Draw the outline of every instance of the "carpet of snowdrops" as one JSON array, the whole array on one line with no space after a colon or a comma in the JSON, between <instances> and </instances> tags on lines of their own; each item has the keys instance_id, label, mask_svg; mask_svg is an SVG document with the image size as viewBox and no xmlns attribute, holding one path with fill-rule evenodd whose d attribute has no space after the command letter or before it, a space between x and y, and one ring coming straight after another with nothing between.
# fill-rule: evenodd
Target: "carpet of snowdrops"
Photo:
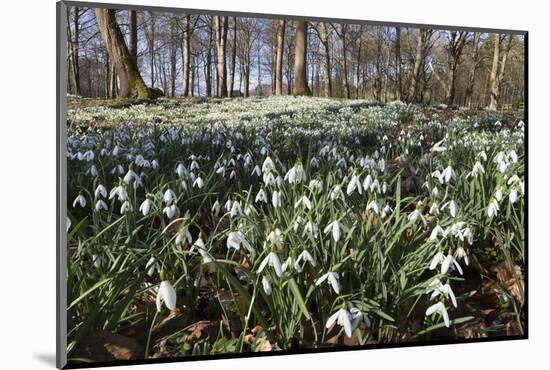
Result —
<instances>
[{"instance_id":1,"label":"carpet of snowdrops","mask_svg":"<svg viewBox=\"0 0 550 370\"><path fill-rule=\"evenodd\" d=\"M136 345L128 359L303 348L502 335L513 324L516 335L523 332L524 200L524 124L520 119L504 118L487 112L471 113L395 103L383 106L362 101L344 101L314 98L275 97L267 98L192 100L166 99L154 104L113 107L77 102L69 105L67 158L68 332L69 357L86 358L93 333L115 333ZM481 282L496 279L504 270L511 278L511 283L492 285L493 307L480 306ZM468 335L459 328L478 321L482 308L508 314L491 328L469 326Z\"/></svg>"}]
</instances>

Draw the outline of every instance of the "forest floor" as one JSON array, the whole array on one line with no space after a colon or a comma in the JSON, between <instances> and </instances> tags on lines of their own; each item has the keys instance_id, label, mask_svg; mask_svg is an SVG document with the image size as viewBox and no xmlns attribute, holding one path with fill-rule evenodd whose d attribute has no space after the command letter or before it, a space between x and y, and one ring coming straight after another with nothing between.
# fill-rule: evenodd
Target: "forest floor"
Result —
<instances>
[{"instance_id":1,"label":"forest floor","mask_svg":"<svg viewBox=\"0 0 550 370\"><path fill-rule=\"evenodd\" d=\"M68 200L69 298L69 356L75 362L87 360L101 361L373 344L520 336L524 331L524 145L522 112L491 112L391 103L386 105L360 100L282 97L221 99L213 98L165 98L149 103L69 97L68 102ZM166 270L178 296L175 309L155 311L155 297L159 294L160 270ZM340 306L352 318L353 332L348 335L344 323L327 320ZM440 300L451 319L427 314L427 307ZM316 282L323 273L338 270L337 286ZM252 248L235 248L230 239L237 229ZM297 267L297 255L307 249L315 262ZM275 262L262 263L274 253L287 265L280 275ZM432 268L440 253L455 262ZM113 195L101 205L100 183ZM173 190L176 213L172 215L166 191ZM150 213L141 208L148 198L153 204ZM321 188L315 193L311 180L320 180ZM303 173L304 180L292 180L296 172ZM119 194L119 187L125 188L127 200ZM450 296L443 283L453 286ZM269 195L262 202L261 191Z\"/></svg>"}]
</instances>

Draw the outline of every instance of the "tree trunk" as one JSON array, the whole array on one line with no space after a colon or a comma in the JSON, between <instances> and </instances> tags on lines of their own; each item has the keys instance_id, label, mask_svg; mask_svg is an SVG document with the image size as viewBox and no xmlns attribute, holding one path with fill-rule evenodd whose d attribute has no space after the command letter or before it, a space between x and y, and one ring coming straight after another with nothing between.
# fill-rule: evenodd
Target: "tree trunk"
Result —
<instances>
[{"instance_id":1,"label":"tree trunk","mask_svg":"<svg viewBox=\"0 0 550 370\"><path fill-rule=\"evenodd\" d=\"M140 74L137 66L135 62L132 58L125 43L124 37L116 21L116 14L114 10L108 9L101 9L97 8L95 11L97 21L102 37L119 80L120 86L119 96L125 98L136 96L140 99L149 99L151 96L150 91L146 86Z\"/></svg>"},{"instance_id":2,"label":"tree trunk","mask_svg":"<svg viewBox=\"0 0 550 370\"><path fill-rule=\"evenodd\" d=\"M154 88L155 78L155 46L154 48L156 21L156 17L153 12L149 12L150 14L150 26L151 28L148 37L148 44L150 56L150 70L151 88Z\"/></svg>"},{"instance_id":3,"label":"tree trunk","mask_svg":"<svg viewBox=\"0 0 550 370\"><path fill-rule=\"evenodd\" d=\"M324 74L325 72L325 83L324 89L325 97L332 97L332 69L330 55L330 45L329 32L327 24L323 22L323 36L321 41L323 45L325 53L325 60L324 65L325 69Z\"/></svg>"},{"instance_id":4,"label":"tree trunk","mask_svg":"<svg viewBox=\"0 0 550 370\"><path fill-rule=\"evenodd\" d=\"M277 39L276 54L275 77L275 95L282 95L282 91L283 87L282 85L283 79L283 59L284 45L284 41L286 22L283 18L279 22L277 30Z\"/></svg>"},{"instance_id":5,"label":"tree trunk","mask_svg":"<svg viewBox=\"0 0 550 370\"><path fill-rule=\"evenodd\" d=\"M346 99L350 99L351 97L348 74L347 57L347 53L346 32L347 32L346 28L346 24L342 23L341 26L341 38L340 36L342 55L343 76L343 80L345 89Z\"/></svg>"},{"instance_id":6,"label":"tree trunk","mask_svg":"<svg viewBox=\"0 0 550 370\"><path fill-rule=\"evenodd\" d=\"M480 38L481 32L475 32L472 42L471 59L471 64L468 75L468 80L467 84L465 102L466 100L466 105L469 109L473 109L473 99L475 84L476 71L478 63L478 59L479 51L478 46Z\"/></svg>"},{"instance_id":7,"label":"tree trunk","mask_svg":"<svg viewBox=\"0 0 550 370\"><path fill-rule=\"evenodd\" d=\"M408 102L416 101L416 97L418 93L418 89L420 74L420 70L423 63L423 53L424 45L426 41L428 30L421 29L418 36L417 41L415 56L412 74L411 81L409 88L407 99Z\"/></svg>"},{"instance_id":8,"label":"tree trunk","mask_svg":"<svg viewBox=\"0 0 550 370\"><path fill-rule=\"evenodd\" d=\"M178 34L178 29L177 18L173 17L171 20L171 28L170 33L171 31L170 54L170 92L172 97L175 97L176 89L177 64L178 40L179 39Z\"/></svg>"},{"instance_id":9,"label":"tree trunk","mask_svg":"<svg viewBox=\"0 0 550 370\"><path fill-rule=\"evenodd\" d=\"M212 97L212 51L213 33L214 35L213 28L212 19L209 17L208 38L208 44L206 58L205 73L205 77L206 93L207 97Z\"/></svg>"},{"instance_id":10,"label":"tree trunk","mask_svg":"<svg viewBox=\"0 0 550 370\"><path fill-rule=\"evenodd\" d=\"M402 96L402 87L401 64L401 30L398 26L395 29L396 34L395 47L395 57L396 79L395 100L401 100Z\"/></svg>"},{"instance_id":11,"label":"tree trunk","mask_svg":"<svg viewBox=\"0 0 550 370\"><path fill-rule=\"evenodd\" d=\"M389 44L386 51L386 56L384 68L384 77L383 88L383 92L382 96L384 103L387 103L389 99L389 76L390 56L390 49Z\"/></svg>"},{"instance_id":12,"label":"tree trunk","mask_svg":"<svg viewBox=\"0 0 550 370\"><path fill-rule=\"evenodd\" d=\"M232 97L234 87L235 75L236 60L237 48L237 17L233 17L232 40L231 49L229 73L229 80L228 93L229 97Z\"/></svg>"},{"instance_id":13,"label":"tree trunk","mask_svg":"<svg viewBox=\"0 0 550 370\"><path fill-rule=\"evenodd\" d=\"M129 26L129 31L130 35L129 44L129 51L131 56L136 64L136 66L138 62L137 57L138 44L137 27L137 11L133 10L128 10Z\"/></svg>"},{"instance_id":14,"label":"tree trunk","mask_svg":"<svg viewBox=\"0 0 550 370\"><path fill-rule=\"evenodd\" d=\"M183 34L182 57L182 97L189 97L190 61L190 15L185 15L183 21Z\"/></svg>"},{"instance_id":15,"label":"tree trunk","mask_svg":"<svg viewBox=\"0 0 550 370\"><path fill-rule=\"evenodd\" d=\"M307 67L306 63L307 51L307 29L308 25L306 21L297 21L296 28L295 53L295 63L294 67L295 73L295 77L293 95L311 95L311 92L308 86L307 79Z\"/></svg>"},{"instance_id":16,"label":"tree trunk","mask_svg":"<svg viewBox=\"0 0 550 370\"><path fill-rule=\"evenodd\" d=\"M257 92L257 96L262 96L262 85L261 64L261 43L258 39L257 48L257 84L256 88Z\"/></svg>"},{"instance_id":17,"label":"tree trunk","mask_svg":"<svg viewBox=\"0 0 550 370\"><path fill-rule=\"evenodd\" d=\"M497 110L498 106L499 90L498 77L498 73L500 54L500 36L497 32L494 35L494 48L492 66L490 76L490 99L489 110Z\"/></svg>"},{"instance_id":18,"label":"tree trunk","mask_svg":"<svg viewBox=\"0 0 550 370\"><path fill-rule=\"evenodd\" d=\"M226 57L227 26L228 20L228 16L215 16L216 32L217 61L217 75L218 97L227 97L227 82Z\"/></svg>"},{"instance_id":19,"label":"tree trunk","mask_svg":"<svg viewBox=\"0 0 550 370\"><path fill-rule=\"evenodd\" d=\"M75 7L74 10L74 52L73 59L74 63L73 67L74 73L75 93L80 96L80 79L79 74L80 76L79 63L79 16L80 16L79 12L79 8Z\"/></svg>"}]
</instances>

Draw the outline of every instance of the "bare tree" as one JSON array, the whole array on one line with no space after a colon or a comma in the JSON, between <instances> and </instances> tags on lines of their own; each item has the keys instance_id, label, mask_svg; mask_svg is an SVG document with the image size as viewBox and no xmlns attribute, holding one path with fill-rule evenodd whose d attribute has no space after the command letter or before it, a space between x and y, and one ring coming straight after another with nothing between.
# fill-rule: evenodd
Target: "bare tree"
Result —
<instances>
[{"instance_id":1,"label":"bare tree","mask_svg":"<svg viewBox=\"0 0 550 370\"><path fill-rule=\"evenodd\" d=\"M295 54L295 77L293 95L311 95L311 92L308 86L307 75L307 67L306 63L307 55L307 39L308 23L305 21L297 21L296 24L295 51L294 56Z\"/></svg>"},{"instance_id":2,"label":"bare tree","mask_svg":"<svg viewBox=\"0 0 550 370\"><path fill-rule=\"evenodd\" d=\"M217 65L217 75L218 97L227 97L227 79L226 56L227 29L228 17L226 16L215 16L216 34Z\"/></svg>"},{"instance_id":3,"label":"bare tree","mask_svg":"<svg viewBox=\"0 0 550 370\"><path fill-rule=\"evenodd\" d=\"M471 44L471 49L470 56L471 62L468 74L467 88L466 89L465 96L466 106L471 109L473 106L473 96L475 84L476 71L479 63L479 50L480 32L475 32Z\"/></svg>"},{"instance_id":4,"label":"bare tree","mask_svg":"<svg viewBox=\"0 0 550 370\"><path fill-rule=\"evenodd\" d=\"M401 65L402 61L401 56L401 30L399 27L395 27L396 38L395 41L395 70L396 76L395 99L400 101L402 97L402 82Z\"/></svg>"},{"instance_id":5,"label":"bare tree","mask_svg":"<svg viewBox=\"0 0 550 370\"><path fill-rule=\"evenodd\" d=\"M120 82L120 87L119 96L126 98L136 96L141 99L150 99L151 93L144 83L137 66L134 60L133 60L125 43L124 37L117 23L115 10L97 8L95 11L97 23L110 58Z\"/></svg>"},{"instance_id":6,"label":"bare tree","mask_svg":"<svg viewBox=\"0 0 550 370\"><path fill-rule=\"evenodd\" d=\"M190 15L185 15L183 18L183 33L182 37L183 43L181 53L182 51L182 97L189 97L190 61L191 38L190 25Z\"/></svg>"},{"instance_id":7,"label":"bare tree","mask_svg":"<svg viewBox=\"0 0 550 370\"><path fill-rule=\"evenodd\" d=\"M128 10L129 30L129 49L131 57L133 58L137 65L138 38L137 19L137 10Z\"/></svg>"},{"instance_id":8,"label":"bare tree","mask_svg":"<svg viewBox=\"0 0 550 370\"><path fill-rule=\"evenodd\" d=\"M314 25L312 28L316 33L320 41L323 46L324 52L324 91L325 97L332 97L332 71L330 49L330 31L327 23L323 22L319 25ZM318 29L322 27L322 31Z\"/></svg>"},{"instance_id":9,"label":"bare tree","mask_svg":"<svg viewBox=\"0 0 550 370\"><path fill-rule=\"evenodd\" d=\"M228 96L231 97L233 92L235 77L236 62L237 46L237 17L232 17L232 39L230 59L229 76Z\"/></svg>"},{"instance_id":10,"label":"bare tree","mask_svg":"<svg viewBox=\"0 0 550 370\"><path fill-rule=\"evenodd\" d=\"M445 49L447 53L447 75L446 79L441 77L439 72L434 67L430 60L429 65L436 78L444 88L446 104L450 106L454 105L456 86L457 68L459 64L467 38L468 32L452 31L447 32L448 40L445 46Z\"/></svg>"},{"instance_id":11,"label":"bare tree","mask_svg":"<svg viewBox=\"0 0 550 370\"><path fill-rule=\"evenodd\" d=\"M508 54L512 46L514 39L514 35L505 36L507 35L494 34L494 48L493 59L490 77L490 101L489 110L498 110L500 94L500 83L502 80L504 75ZM505 48L502 47L506 39L508 40Z\"/></svg>"},{"instance_id":12,"label":"bare tree","mask_svg":"<svg viewBox=\"0 0 550 370\"><path fill-rule=\"evenodd\" d=\"M410 84L407 97L407 101L417 101L418 89L421 74L420 74L422 65L423 65L425 57L424 53L426 44L431 36L433 31L425 29L420 29L418 34L415 52L414 62Z\"/></svg>"},{"instance_id":13,"label":"bare tree","mask_svg":"<svg viewBox=\"0 0 550 370\"><path fill-rule=\"evenodd\" d=\"M283 79L283 65L284 43L286 21L283 19L278 21L277 30L277 38L276 55L275 78L275 95L282 95L283 85L282 87Z\"/></svg>"}]
</instances>

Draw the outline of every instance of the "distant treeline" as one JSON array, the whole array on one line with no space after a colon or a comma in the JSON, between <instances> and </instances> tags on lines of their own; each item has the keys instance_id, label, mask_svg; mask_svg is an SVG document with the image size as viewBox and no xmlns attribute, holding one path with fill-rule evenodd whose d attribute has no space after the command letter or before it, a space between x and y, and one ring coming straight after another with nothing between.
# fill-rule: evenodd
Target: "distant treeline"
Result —
<instances>
[{"instance_id":1,"label":"distant treeline","mask_svg":"<svg viewBox=\"0 0 550 370\"><path fill-rule=\"evenodd\" d=\"M522 107L524 98L524 37L520 35L379 26L361 24L314 22L229 16L189 15L130 10L126 11L69 7L67 13L69 93L90 97L130 97L149 98L157 96L249 96L293 94L343 98L362 98L385 102L393 100L423 103L442 103L452 106L498 109L503 106Z\"/></svg>"}]
</instances>

